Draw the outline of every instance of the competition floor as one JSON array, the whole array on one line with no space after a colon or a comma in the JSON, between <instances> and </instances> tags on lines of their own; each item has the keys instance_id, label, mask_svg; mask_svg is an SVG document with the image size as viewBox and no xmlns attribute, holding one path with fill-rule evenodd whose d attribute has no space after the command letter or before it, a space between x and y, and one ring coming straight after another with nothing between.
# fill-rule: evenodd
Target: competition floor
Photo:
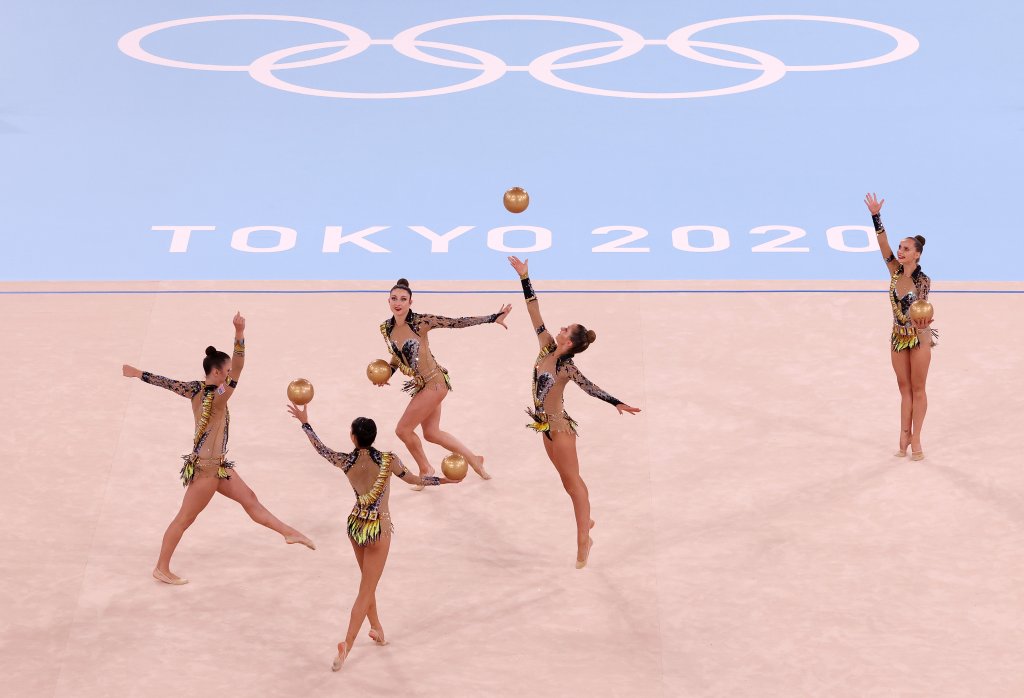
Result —
<instances>
[{"instance_id":1,"label":"competition floor","mask_svg":"<svg viewBox=\"0 0 1024 698\"><path fill-rule=\"evenodd\" d=\"M392 430L408 399L395 386L378 392L364 379L363 367L384 353L376 325L387 315L383 297L338 283L1 284L4 484L0 500L8 530L0 559L0 653L8 696L1018 696L1024 694L1024 471L1020 468L1024 284L936 284L934 303L942 345L934 353L924 440L927 459L916 463L891 456L897 438L897 395L887 350L889 311L882 282L536 283L548 326L578 321L596 329L599 339L577 362L602 387L644 411L634 418L568 389L568 410L581 422L580 458L593 503L595 545L587 570L573 569L574 536L570 505L538 439L523 428L535 345L516 286L504 283L420 283L416 309L450 315L491 313L503 302L512 302L511 330L488 326L432 334L434 353L452 371L442 425L488 458L489 483L471 476L461 485L417 493L397 485L391 503L397 531L377 599L390 646L373 647L363 633L342 672L331 674L333 644L343 635L359 575L342 527L353 496L343 477L312 450L283 405L286 382L300 375L314 381L311 420L324 440L339 449L347 443L347 423L371 415L382 429L378 445L405 453ZM174 395L119 376L124 361L174 378L195 379L204 346L228 346L234 312L247 316L249 353L240 391L232 402L232 453L244 478L278 516L318 542L317 551L287 545L218 496L184 537L172 568L192 582L181 588L157 584L150 575L164 528L181 501L177 458L192 435L188 405Z\"/></svg>"}]
</instances>

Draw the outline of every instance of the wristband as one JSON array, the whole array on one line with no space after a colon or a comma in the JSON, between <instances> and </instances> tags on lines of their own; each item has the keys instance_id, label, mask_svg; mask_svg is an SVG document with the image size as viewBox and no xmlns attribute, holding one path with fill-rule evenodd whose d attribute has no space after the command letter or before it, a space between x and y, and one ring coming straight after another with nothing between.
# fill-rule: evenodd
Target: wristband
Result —
<instances>
[{"instance_id":1,"label":"wristband","mask_svg":"<svg viewBox=\"0 0 1024 698\"><path fill-rule=\"evenodd\" d=\"M530 280L528 276L526 277L521 277L521 282L524 296L528 302L536 299L536 296Z\"/></svg>"}]
</instances>

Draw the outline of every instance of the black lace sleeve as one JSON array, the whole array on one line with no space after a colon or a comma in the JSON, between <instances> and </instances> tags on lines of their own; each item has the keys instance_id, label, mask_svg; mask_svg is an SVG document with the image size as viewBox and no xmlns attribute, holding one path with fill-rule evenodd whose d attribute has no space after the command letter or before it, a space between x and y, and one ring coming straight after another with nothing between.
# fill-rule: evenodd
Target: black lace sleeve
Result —
<instances>
[{"instance_id":1,"label":"black lace sleeve","mask_svg":"<svg viewBox=\"0 0 1024 698\"><path fill-rule=\"evenodd\" d=\"M330 449L322 442L308 423L302 425L303 430L318 453L336 467L342 468L349 457L349 454L334 451Z\"/></svg>"},{"instance_id":2,"label":"black lace sleeve","mask_svg":"<svg viewBox=\"0 0 1024 698\"><path fill-rule=\"evenodd\" d=\"M915 288L918 299L924 301L928 300L931 283L930 278L922 272L915 275L914 281L915 283Z\"/></svg>"},{"instance_id":3,"label":"black lace sleeve","mask_svg":"<svg viewBox=\"0 0 1024 698\"><path fill-rule=\"evenodd\" d=\"M451 328L458 329L465 328L482 324L494 323L500 315L496 313L488 316L466 317L452 318L426 314L420 315L418 319L430 329L439 328Z\"/></svg>"},{"instance_id":4,"label":"black lace sleeve","mask_svg":"<svg viewBox=\"0 0 1024 698\"><path fill-rule=\"evenodd\" d=\"M141 378L142 381L154 386L166 389L176 394L190 399L196 396L203 388L203 381L180 381L153 374L148 372L143 372Z\"/></svg>"},{"instance_id":5,"label":"black lace sleeve","mask_svg":"<svg viewBox=\"0 0 1024 698\"><path fill-rule=\"evenodd\" d=\"M603 390L584 376L575 365L570 361L565 364L565 370L569 378L581 388L587 394L604 401L614 406L624 403Z\"/></svg>"}]
</instances>

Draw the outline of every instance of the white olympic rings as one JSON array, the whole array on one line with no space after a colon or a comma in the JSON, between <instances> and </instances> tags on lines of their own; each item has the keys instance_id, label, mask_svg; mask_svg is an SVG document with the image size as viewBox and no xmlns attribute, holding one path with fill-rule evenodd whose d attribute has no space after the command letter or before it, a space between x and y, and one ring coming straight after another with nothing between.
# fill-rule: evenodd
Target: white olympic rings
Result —
<instances>
[{"instance_id":1,"label":"white olympic rings","mask_svg":"<svg viewBox=\"0 0 1024 698\"><path fill-rule=\"evenodd\" d=\"M844 70L881 65L906 58L916 52L920 44L912 34L894 27L864 20L814 15L758 15L717 19L692 24L673 31L666 39L646 39L634 30L608 22L585 18L543 15L486 15L438 20L404 30L390 39L374 39L357 27L326 19L285 15L239 14L185 18L156 23L136 29L119 38L118 49L132 58L159 65L192 70L246 72L259 83L288 92L312 96L353 99L397 99L443 95L470 90L497 81L508 72L527 72L540 82L569 91L593 95L637 99L684 99L737 94L765 87L782 79L787 73ZM740 46L692 39L701 31L732 24L779 20L823 22L861 27L884 33L896 41L896 47L881 56L838 64L789 66L773 55ZM345 39L299 45L270 52L245 65L206 64L160 57L142 48L141 42L152 34L175 27L212 22L241 20L273 21L309 24L337 31ZM283 80L276 71L325 65L350 58L378 45L390 46L404 56L423 63L479 72L471 79L448 86L401 92L348 92L308 87ZM678 92L639 92L591 87L560 78L558 71L591 67L629 58L649 46L664 46L677 55L703 63L722 67L761 71L753 80L721 88ZM589 43L551 51L524 65L510 65L492 53L462 45L420 39L427 32L451 26L491 21L537 21L576 24L604 30L619 37L615 40ZM564 62L560 59L599 49L614 49L609 53L586 59ZM437 49L467 56L468 62L427 54L422 48ZM745 57L755 62L730 60L705 53L698 49L710 49ZM315 58L290 60L297 55L327 49L336 49Z\"/></svg>"}]
</instances>

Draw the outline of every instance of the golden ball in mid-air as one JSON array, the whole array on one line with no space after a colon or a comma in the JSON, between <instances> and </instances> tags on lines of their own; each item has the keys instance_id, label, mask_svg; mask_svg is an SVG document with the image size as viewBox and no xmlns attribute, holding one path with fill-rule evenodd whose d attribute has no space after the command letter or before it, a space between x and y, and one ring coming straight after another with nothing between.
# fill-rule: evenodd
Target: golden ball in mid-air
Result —
<instances>
[{"instance_id":1,"label":"golden ball in mid-air","mask_svg":"<svg viewBox=\"0 0 1024 698\"><path fill-rule=\"evenodd\" d=\"M376 385L382 385L388 382L392 375L390 364L386 361L379 359L370 363L367 367L366 374L370 381Z\"/></svg>"},{"instance_id":2,"label":"golden ball in mid-air","mask_svg":"<svg viewBox=\"0 0 1024 698\"><path fill-rule=\"evenodd\" d=\"M449 479L459 481L465 478L468 471L468 466L467 462L463 456L458 454L453 453L442 459L441 470L445 477Z\"/></svg>"},{"instance_id":3,"label":"golden ball in mid-air","mask_svg":"<svg viewBox=\"0 0 1024 698\"><path fill-rule=\"evenodd\" d=\"M522 187L512 187L505 192L503 198L503 202L506 209L512 213L520 213L526 210L529 204L529 195Z\"/></svg>"},{"instance_id":4,"label":"golden ball in mid-air","mask_svg":"<svg viewBox=\"0 0 1024 698\"><path fill-rule=\"evenodd\" d=\"M934 314L934 308L930 302L922 300L918 300L911 304L908 313L909 317L914 321L921 320L928 321L932 319Z\"/></svg>"},{"instance_id":5,"label":"golden ball in mid-air","mask_svg":"<svg viewBox=\"0 0 1024 698\"><path fill-rule=\"evenodd\" d=\"M297 405L304 405L308 403L313 399L314 393L313 385L308 380L300 378L290 382L287 389L287 394L290 401Z\"/></svg>"}]
</instances>

